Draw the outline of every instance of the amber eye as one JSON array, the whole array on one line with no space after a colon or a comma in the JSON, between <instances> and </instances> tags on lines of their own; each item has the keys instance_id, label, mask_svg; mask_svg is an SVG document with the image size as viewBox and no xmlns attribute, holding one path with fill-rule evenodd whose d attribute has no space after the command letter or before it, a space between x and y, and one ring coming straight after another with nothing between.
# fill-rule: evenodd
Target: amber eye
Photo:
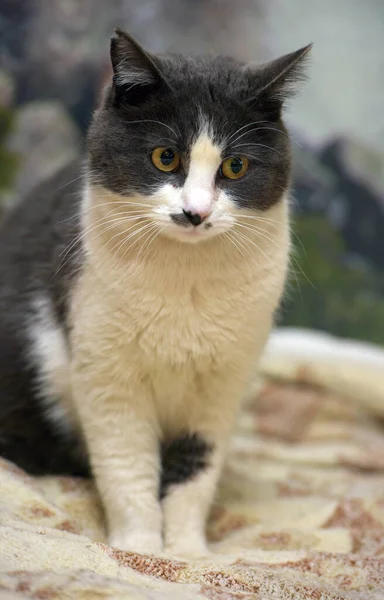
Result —
<instances>
[{"instance_id":1,"label":"amber eye","mask_svg":"<svg viewBox=\"0 0 384 600\"><path fill-rule=\"evenodd\" d=\"M153 150L152 155L152 162L159 170L163 171L168 172L176 170L180 163L180 159L178 153L169 148L164 147L160 147Z\"/></svg>"},{"instance_id":2,"label":"amber eye","mask_svg":"<svg viewBox=\"0 0 384 600\"><path fill-rule=\"evenodd\" d=\"M248 170L249 166L249 161L246 157L242 156L233 156L224 160L220 168L221 172L223 176L229 179L236 179L240 178L245 175Z\"/></svg>"}]
</instances>

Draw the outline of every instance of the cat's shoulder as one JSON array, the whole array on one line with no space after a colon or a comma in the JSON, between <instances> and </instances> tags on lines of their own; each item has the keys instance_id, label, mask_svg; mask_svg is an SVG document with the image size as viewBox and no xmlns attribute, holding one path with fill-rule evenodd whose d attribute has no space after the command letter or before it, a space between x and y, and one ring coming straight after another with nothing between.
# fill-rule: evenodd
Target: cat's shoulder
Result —
<instances>
[{"instance_id":1,"label":"cat's shoulder","mask_svg":"<svg viewBox=\"0 0 384 600\"><path fill-rule=\"evenodd\" d=\"M41 182L5 213L0 230L0 245L4 238L15 235L16 230L21 231L30 228L31 224L42 222L46 225L50 221L70 218L77 205L81 202L82 190L84 186L84 168L81 160L72 162L61 169L57 173Z\"/></svg>"}]
</instances>

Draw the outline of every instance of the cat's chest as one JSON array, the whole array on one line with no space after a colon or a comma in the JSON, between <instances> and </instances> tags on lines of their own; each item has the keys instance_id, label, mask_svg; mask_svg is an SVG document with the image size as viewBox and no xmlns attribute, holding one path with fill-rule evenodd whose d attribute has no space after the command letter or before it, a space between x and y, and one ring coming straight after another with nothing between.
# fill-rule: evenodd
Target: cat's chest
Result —
<instances>
[{"instance_id":1,"label":"cat's chest","mask_svg":"<svg viewBox=\"0 0 384 600\"><path fill-rule=\"evenodd\" d=\"M224 356L240 340L249 306L246 299L248 286L243 283L242 289L238 286L232 289L218 280L212 279L209 283L203 284L196 283L182 289L176 286L173 294L157 293L152 290L143 291L140 300L137 304L131 299L129 309L136 335L136 342L143 353L149 358L154 357L161 360L167 360L173 363L181 363L191 360L207 360L219 354Z\"/></svg>"},{"instance_id":2,"label":"cat's chest","mask_svg":"<svg viewBox=\"0 0 384 600\"><path fill-rule=\"evenodd\" d=\"M166 286L152 285L149 278L134 278L126 282L113 294L97 289L95 282L85 276L78 291L74 311L75 319L81 319L83 335L89 335L100 344L107 343L123 361L135 359L142 363L181 366L193 362L202 364L228 358L247 336L254 335L256 292L249 279L238 277L232 282L213 277L208 280L182 284L176 277L172 284Z\"/></svg>"}]
</instances>

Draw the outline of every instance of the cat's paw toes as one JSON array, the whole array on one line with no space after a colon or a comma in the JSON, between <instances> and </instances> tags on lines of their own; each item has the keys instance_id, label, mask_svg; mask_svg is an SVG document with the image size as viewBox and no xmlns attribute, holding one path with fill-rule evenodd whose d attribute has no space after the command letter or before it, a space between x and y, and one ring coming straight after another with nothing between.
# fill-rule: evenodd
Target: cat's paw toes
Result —
<instances>
[{"instance_id":1,"label":"cat's paw toes","mask_svg":"<svg viewBox=\"0 0 384 600\"><path fill-rule=\"evenodd\" d=\"M118 549L143 554L159 554L162 550L162 541L161 536L154 534L151 532L131 532L127 533L117 533L109 535L109 545Z\"/></svg>"}]
</instances>

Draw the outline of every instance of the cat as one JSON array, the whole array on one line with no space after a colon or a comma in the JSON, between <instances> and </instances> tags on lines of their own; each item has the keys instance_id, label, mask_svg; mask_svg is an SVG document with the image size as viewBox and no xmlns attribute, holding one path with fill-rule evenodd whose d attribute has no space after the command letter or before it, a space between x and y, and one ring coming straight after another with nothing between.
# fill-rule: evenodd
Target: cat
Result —
<instances>
[{"instance_id":1,"label":"cat","mask_svg":"<svg viewBox=\"0 0 384 600\"><path fill-rule=\"evenodd\" d=\"M149 54L127 33L117 29L110 43L113 78L89 128L85 163L71 165L34 191L5 217L0 233L0 454L33 474L54 473L80 475L92 473L104 505L110 545L123 549L149 553L169 552L175 555L201 556L208 552L205 529L233 424L271 328L284 287L289 261L289 193L291 177L290 140L282 120L283 105L302 77L310 45L264 65L243 64L232 58Z\"/></svg>"}]
</instances>

